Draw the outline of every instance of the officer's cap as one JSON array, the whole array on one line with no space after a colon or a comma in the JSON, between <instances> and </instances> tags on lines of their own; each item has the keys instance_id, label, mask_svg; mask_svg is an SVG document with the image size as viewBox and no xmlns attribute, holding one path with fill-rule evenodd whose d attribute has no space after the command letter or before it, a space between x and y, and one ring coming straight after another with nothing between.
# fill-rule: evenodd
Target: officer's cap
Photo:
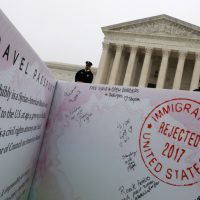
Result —
<instances>
[{"instance_id":1,"label":"officer's cap","mask_svg":"<svg viewBox=\"0 0 200 200\"><path fill-rule=\"evenodd\" d=\"M92 62L88 61L86 61L86 65L88 66L92 66Z\"/></svg>"}]
</instances>

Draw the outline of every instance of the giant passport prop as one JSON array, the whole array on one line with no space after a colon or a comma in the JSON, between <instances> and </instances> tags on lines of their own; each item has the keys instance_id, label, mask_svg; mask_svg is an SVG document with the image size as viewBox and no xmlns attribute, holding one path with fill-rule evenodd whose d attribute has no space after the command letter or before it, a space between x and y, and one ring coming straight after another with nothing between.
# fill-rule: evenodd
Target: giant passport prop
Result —
<instances>
[{"instance_id":1,"label":"giant passport prop","mask_svg":"<svg viewBox=\"0 0 200 200\"><path fill-rule=\"evenodd\" d=\"M0 17L0 146L0 200L7 200L15 199L20 200L108 200L139 200L172 199L195 200L200 199L200 93L196 92L113 86L70 83L55 81L45 65L34 52L5 16L1 12Z\"/></svg>"},{"instance_id":2,"label":"giant passport prop","mask_svg":"<svg viewBox=\"0 0 200 200\"><path fill-rule=\"evenodd\" d=\"M28 198L29 191L34 173L43 137L49 110L51 103L55 85L55 81L45 65L11 23L1 11L0 14L0 200L24 199Z\"/></svg>"}]
</instances>

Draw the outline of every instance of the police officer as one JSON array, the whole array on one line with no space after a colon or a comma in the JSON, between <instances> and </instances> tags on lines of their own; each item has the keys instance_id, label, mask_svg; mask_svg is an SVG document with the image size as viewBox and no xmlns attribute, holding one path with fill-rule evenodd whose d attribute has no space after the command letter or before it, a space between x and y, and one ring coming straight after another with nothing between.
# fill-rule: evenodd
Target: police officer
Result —
<instances>
[{"instance_id":1,"label":"police officer","mask_svg":"<svg viewBox=\"0 0 200 200\"><path fill-rule=\"evenodd\" d=\"M77 72L75 76L75 82L81 82L88 83L92 83L93 79L93 73L91 71L92 62L88 61L86 61L86 64L85 69L82 69Z\"/></svg>"}]
</instances>

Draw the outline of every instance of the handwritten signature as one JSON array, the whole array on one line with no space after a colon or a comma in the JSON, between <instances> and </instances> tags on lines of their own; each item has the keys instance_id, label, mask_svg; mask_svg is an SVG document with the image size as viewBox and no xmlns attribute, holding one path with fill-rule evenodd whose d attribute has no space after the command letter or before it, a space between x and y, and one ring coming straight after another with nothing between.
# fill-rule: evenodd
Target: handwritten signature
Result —
<instances>
[{"instance_id":1,"label":"handwritten signature","mask_svg":"<svg viewBox=\"0 0 200 200\"><path fill-rule=\"evenodd\" d=\"M73 89L68 92L66 92L65 91L64 96L70 97L69 102L75 102L78 98L81 93L81 92L79 89L78 91L76 85Z\"/></svg>"},{"instance_id":2,"label":"handwritten signature","mask_svg":"<svg viewBox=\"0 0 200 200\"><path fill-rule=\"evenodd\" d=\"M73 94L77 87L76 86L69 92L65 92L64 94L65 96L69 96Z\"/></svg>"},{"instance_id":3,"label":"handwritten signature","mask_svg":"<svg viewBox=\"0 0 200 200\"><path fill-rule=\"evenodd\" d=\"M131 152L128 154L126 154L122 155L123 161L124 159L126 166L127 164L127 168L128 172L133 171L134 171L137 165L136 164L136 163L134 159L136 157L137 151L135 152Z\"/></svg>"},{"instance_id":4,"label":"handwritten signature","mask_svg":"<svg viewBox=\"0 0 200 200\"><path fill-rule=\"evenodd\" d=\"M79 126L83 125L81 124L86 122L89 123L91 118L93 114L88 112L85 112L81 106L79 106L69 113L65 115L66 118L70 118L71 121L75 121L79 123Z\"/></svg>"},{"instance_id":5,"label":"handwritten signature","mask_svg":"<svg viewBox=\"0 0 200 200\"><path fill-rule=\"evenodd\" d=\"M130 123L130 120L129 119L127 120L123 123L118 123L117 127L119 130L120 142L120 146L122 147L126 142L127 144L127 140L128 142L130 138L130 134L132 133L132 127Z\"/></svg>"}]
</instances>

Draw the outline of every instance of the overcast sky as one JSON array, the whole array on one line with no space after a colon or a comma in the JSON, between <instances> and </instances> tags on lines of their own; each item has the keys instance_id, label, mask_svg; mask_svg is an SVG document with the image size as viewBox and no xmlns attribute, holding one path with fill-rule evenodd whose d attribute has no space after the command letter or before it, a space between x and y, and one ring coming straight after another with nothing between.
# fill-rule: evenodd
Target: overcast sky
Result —
<instances>
[{"instance_id":1,"label":"overcast sky","mask_svg":"<svg viewBox=\"0 0 200 200\"><path fill-rule=\"evenodd\" d=\"M0 0L0 5L2 10L26 39L41 58L45 61L53 61L74 64L84 65L86 60L89 60L93 62L94 66L98 66L102 50L103 34L101 30L101 27L148 17L162 14L166 14L180 19L196 25L200 26L200 0L98 0L100 1L94 0Z\"/></svg>"}]
</instances>

